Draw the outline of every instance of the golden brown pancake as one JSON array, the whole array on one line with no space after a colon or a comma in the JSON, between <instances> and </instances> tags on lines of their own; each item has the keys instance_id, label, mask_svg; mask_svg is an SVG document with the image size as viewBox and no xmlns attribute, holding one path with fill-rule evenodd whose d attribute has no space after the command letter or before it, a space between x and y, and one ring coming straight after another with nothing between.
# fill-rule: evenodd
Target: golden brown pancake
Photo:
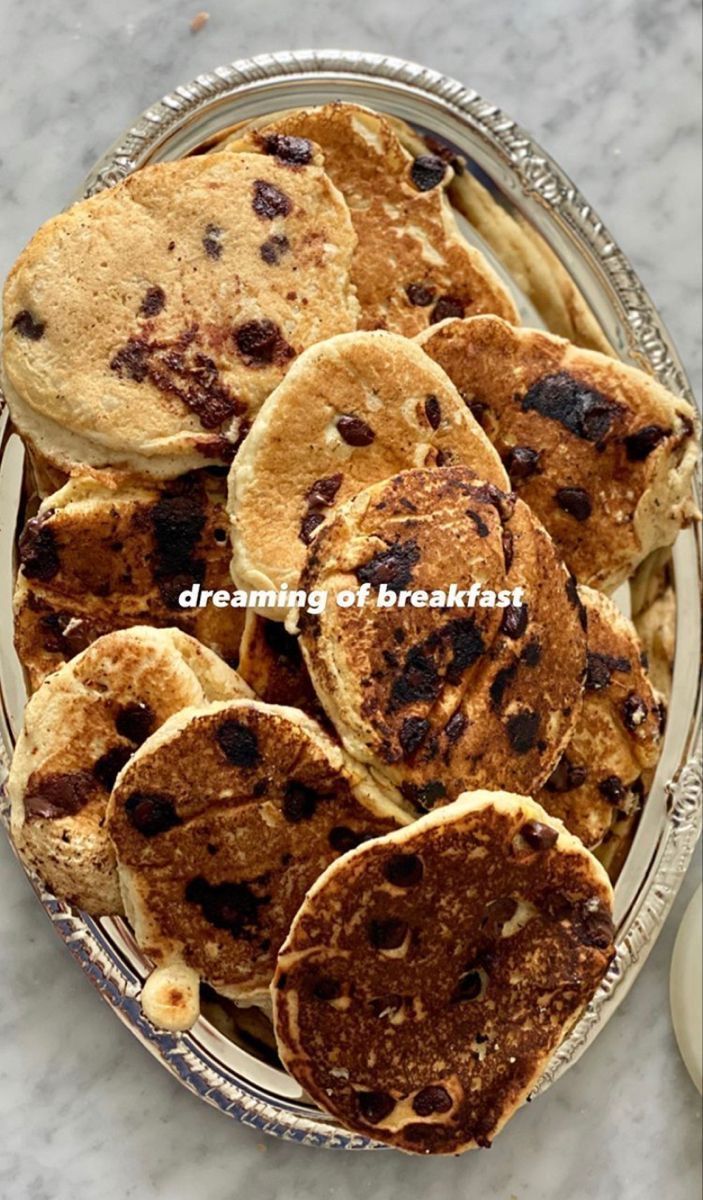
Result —
<instances>
[{"instance_id":1,"label":"golden brown pancake","mask_svg":"<svg viewBox=\"0 0 703 1200\"><path fill-rule=\"evenodd\" d=\"M399 831L361 846L332 865L308 892L280 954L272 991L278 1048L283 1064L318 1104L352 1130L412 1153L449 1154L489 1144L528 1095L562 1038L596 990L613 953L612 890L603 868L580 843L530 799L504 793L471 793Z\"/></svg>"}]
</instances>

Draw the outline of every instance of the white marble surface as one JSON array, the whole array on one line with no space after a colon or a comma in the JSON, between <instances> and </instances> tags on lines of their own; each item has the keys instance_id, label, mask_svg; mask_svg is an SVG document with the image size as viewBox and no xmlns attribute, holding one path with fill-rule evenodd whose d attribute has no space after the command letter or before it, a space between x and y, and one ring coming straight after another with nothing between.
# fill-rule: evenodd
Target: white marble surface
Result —
<instances>
[{"instance_id":1,"label":"white marble surface","mask_svg":"<svg viewBox=\"0 0 703 1200\"><path fill-rule=\"evenodd\" d=\"M224 61L262 51L313 45L377 50L419 60L466 81L521 120L575 178L635 263L667 321L696 388L700 383L700 108L698 7L687 0L498 0L485 5L462 0L355 0L351 5L323 0L261 0L257 3L209 1L210 22L195 36L188 29L197 1L34 0L32 5L0 0L0 138L0 276L37 225L65 202L95 158L145 105L172 86ZM699 1195L700 1101L675 1052L667 1001L668 969L677 922L700 874L700 857L690 873L672 916L629 998L589 1053L550 1093L520 1113L491 1150L454 1161L420 1162L392 1154L332 1155L266 1140L198 1103L145 1054L96 997L56 938L0 838L0 1197L4 1200L184 1200L195 1195L211 1200L345 1200L372 1193L378 1200L476 1198L493 1200L694 1200Z\"/></svg>"}]
</instances>

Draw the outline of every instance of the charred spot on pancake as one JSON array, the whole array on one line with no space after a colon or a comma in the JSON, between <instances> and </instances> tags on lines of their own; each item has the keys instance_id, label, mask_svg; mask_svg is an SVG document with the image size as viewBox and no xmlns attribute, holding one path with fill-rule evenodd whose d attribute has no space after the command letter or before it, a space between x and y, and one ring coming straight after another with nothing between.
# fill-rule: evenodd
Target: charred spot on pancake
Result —
<instances>
[{"instance_id":1,"label":"charred spot on pancake","mask_svg":"<svg viewBox=\"0 0 703 1200\"><path fill-rule=\"evenodd\" d=\"M265 620L263 624L263 636L268 647L278 657L297 664L301 661L301 653L298 637L287 632L283 623Z\"/></svg>"},{"instance_id":2,"label":"charred spot on pancake","mask_svg":"<svg viewBox=\"0 0 703 1200\"><path fill-rule=\"evenodd\" d=\"M421 646L413 646L407 652L401 673L392 684L389 701L389 710L394 711L413 703L433 701L440 692L441 682L437 667L432 658L428 656Z\"/></svg>"},{"instance_id":3,"label":"charred spot on pancake","mask_svg":"<svg viewBox=\"0 0 703 1200\"><path fill-rule=\"evenodd\" d=\"M429 323L434 324L450 318L463 318L465 314L465 304L463 300L458 297L447 294L439 297L431 310Z\"/></svg>"},{"instance_id":4,"label":"charred spot on pancake","mask_svg":"<svg viewBox=\"0 0 703 1200\"><path fill-rule=\"evenodd\" d=\"M356 1104L360 1116L367 1124L376 1125L388 1117L395 1107L396 1103L392 1096L386 1092L378 1090L379 1091L364 1091L356 1093Z\"/></svg>"},{"instance_id":5,"label":"charred spot on pancake","mask_svg":"<svg viewBox=\"0 0 703 1200\"><path fill-rule=\"evenodd\" d=\"M672 430L664 428L655 424L651 424L641 428L634 433L625 437L624 442L627 459L632 462L642 462L650 455L663 440L671 435Z\"/></svg>"},{"instance_id":6,"label":"charred spot on pancake","mask_svg":"<svg viewBox=\"0 0 703 1200\"><path fill-rule=\"evenodd\" d=\"M540 721L539 713L528 710L523 710L508 717L505 726L509 742L514 752L518 754L525 754L531 751L536 744Z\"/></svg>"},{"instance_id":7,"label":"charred spot on pancake","mask_svg":"<svg viewBox=\"0 0 703 1200\"><path fill-rule=\"evenodd\" d=\"M45 323L35 318L31 312L25 309L18 312L15 316L12 322L11 327L18 335L32 341L39 341L43 336L46 328Z\"/></svg>"},{"instance_id":8,"label":"charred spot on pancake","mask_svg":"<svg viewBox=\"0 0 703 1200\"><path fill-rule=\"evenodd\" d=\"M424 1118L434 1114L448 1112L452 1107L453 1102L450 1093L443 1087L439 1085L431 1085L420 1090L414 1098L412 1106L415 1113L419 1116Z\"/></svg>"},{"instance_id":9,"label":"charred spot on pancake","mask_svg":"<svg viewBox=\"0 0 703 1200\"><path fill-rule=\"evenodd\" d=\"M282 805L282 811L285 818L288 822L295 824L311 818L314 814L320 797L316 791L297 780L291 779L286 783Z\"/></svg>"},{"instance_id":10,"label":"charred spot on pancake","mask_svg":"<svg viewBox=\"0 0 703 1200\"><path fill-rule=\"evenodd\" d=\"M500 633L514 640L519 638L524 634L527 627L529 616L528 605L524 603L520 605L511 605L505 608L501 621L500 628Z\"/></svg>"},{"instance_id":11,"label":"charred spot on pancake","mask_svg":"<svg viewBox=\"0 0 703 1200\"><path fill-rule=\"evenodd\" d=\"M540 452L527 446L512 446L503 456L502 460L511 480L522 480L530 477L540 470Z\"/></svg>"},{"instance_id":12,"label":"charred spot on pancake","mask_svg":"<svg viewBox=\"0 0 703 1200\"><path fill-rule=\"evenodd\" d=\"M631 673L631 663L629 659L590 651L587 654L587 665L585 687L587 691L600 691L609 685L614 672Z\"/></svg>"},{"instance_id":13,"label":"charred spot on pancake","mask_svg":"<svg viewBox=\"0 0 703 1200\"><path fill-rule=\"evenodd\" d=\"M558 422L574 435L584 440L597 444L602 442L609 432L616 416L622 411L620 406L599 391L564 371L545 376L533 383L522 399L521 406L523 412L534 411L544 417Z\"/></svg>"},{"instance_id":14,"label":"charred spot on pancake","mask_svg":"<svg viewBox=\"0 0 703 1200\"><path fill-rule=\"evenodd\" d=\"M331 848L339 853L345 853L354 848L366 840L367 835L346 826L334 826L330 831L328 835L328 842Z\"/></svg>"},{"instance_id":15,"label":"charred spot on pancake","mask_svg":"<svg viewBox=\"0 0 703 1200\"><path fill-rule=\"evenodd\" d=\"M396 853L386 863L384 869L384 875L387 881L397 888L409 888L419 885L423 878L424 870L422 859L416 853Z\"/></svg>"},{"instance_id":16,"label":"charred spot on pancake","mask_svg":"<svg viewBox=\"0 0 703 1200\"><path fill-rule=\"evenodd\" d=\"M625 799L626 793L626 789L620 777L616 775L611 775L599 781L598 785L598 789L601 795L611 804L619 804Z\"/></svg>"},{"instance_id":17,"label":"charred spot on pancake","mask_svg":"<svg viewBox=\"0 0 703 1200\"><path fill-rule=\"evenodd\" d=\"M368 926L368 935L371 946L378 950L392 950L400 948L406 940L409 930L408 923L399 918L390 917L373 919Z\"/></svg>"},{"instance_id":18,"label":"charred spot on pancake","mask_svg":"<svg viewBox=\"0 0 703 1200\"><path fill-rule=\"evenodd\" d=\"M293 208L291 199L273 183L262 179L254 181L252 206L257 215L266 220L272 220L278 217L287 217Z\"/></svg>"},{"instance_id":19,"label":"charred spot on pancake","mask_svg":"<svg viewBox=\"0 0 703 1200\"><path fill-rule=\"evenodd\" d=\"M519 830L520 836L530 849L541 852L551 848L556 844L559 835L558 830L547 824L536 819L532 819L524 823Z\"/></svg>"},{"instance_id":20,"label":"charred spot on pancake","mask_svg":"<svg viewBox=\"0 0 703 1200\"><path fill-rule=\"evenodd\" d=\"M93 767L93 774L99 783L106 791L110 792L120 771L131 758L133 751L131 747L120 745L116 745L99 757Z\"/></svg>"},{"instance_id":21,"label":"charred spot on pancake","mask_svg":"<svg viewBox=\"0 0 703 1200\"><path fill-rule=\"evenodd\" d=\"M356 576L360 583L368 583L375 587L385 584L388 590L397 591L408 587L412 579L412 570L420 558L420 548L415 540L410 539L404 542L397 541L386 549L379 552L365 563L356 568Z\"/></svg>"},{"instance_id":22,"label":"charred spot on pancake","mask_svg":"<svg viewBox=\"0 0 703 1200\"><path fill-rule=\"evenodd\" d=\"M343 479L342 472L334 475L317 479L310 487L306 493L306 499L309 508L313 509L327 507L334 501Z\"/></svg>"},{"instance_id":23,"label":"charred spot on pancake","mask_svg":"<svg viewBox=\"0 0 703 1200\"><path fill-rule=\"evenodd\" d=\"M426 739L430 729L430 723L426 719L417 716L406 718L402 723L399 734L399 740L405 757L412 756Z\"/></svg>"},{"instance_id":24,"label":"charred spot on pancake","mask_svg":"<svg viewBox=\"0 0 703 1200\"><path fill-rule=\"evenodd\" d=\"M410 172L413 183L420 192L430 191L442 183L446 172L446 164L438 155L426 154L415 158L411 166Z\"/></svg>"},{"instance_id":25,"label":"charred spot on pancake","mask_svg":"<svg viewBox=\"0 0 703 1200\"><path fill-rule=\"evenodd\" d=\"M489 692L491 703L496 709L500 709L503 705L505 698L505 694L508 688L514 681L517 675L518 666L517 662L512 662L498 671L494 677L490 685Z\"/></svg>"},{"instance_id":26,"label":"charred spot on pancake","mask_svg":"<svg viewBox=\"0 0 703 1200\"><path fill-rule=\"evenodd\" d=\"M426 307L430 305L435 297L436 293L436 288L432 285L421 283L409 283L405 289L409 303L415 307Z\"/></svg>"},{"instance_id":27,"label":"charred spot on pancake","mask_svg":"<svg viewBox=\"0 0 703 1200\"><path fill-rule=\"evenodd\" d=\"M425 415L431 428L435 430L439 427L441 420L441 406L438 398L435 394L431 394L426 397L424 404Z\"/></svg>"},{"instance_id":28,"label":"charred spot on pancake","mask_svg":"<svg viewBox=\"0 0 703 1200\"><path fill-rule=\"evenodd\" d=\"M250 938L256 931L259 924L259 908L270 902L270 895L260 896L256 894L249 882L225 882L218 884L211 884L200 875L188 882L185 891L185 899L199 907L205 920L216 928L227 931L235 938Z\"/></svg>"},{"instance_id":29,"label":"charred spot on pancake","mask_svg":"<svg viewBox=\"0 0 703 1200\"><path fill-rule=\"evenodd\" d=\"M636 731L643 723L646 719L648 710L644 700L634 692L630 692L622 704L623 723L628 730L632 732Z\"/></svg>"},{"instance_id":30,"label":"charred spot on pancake","mask_svg":"<svg viewBox=\"0 0 703 1200\"><path fill-rule=\"evenodd\" d=\"M460 711L456 711L448 721L445 727L444 731L447 738L452 743L457 741L465 730L468 724L468 718Z\"/></svg>"},{"instance_id":31,"label":"charred spot on pancake","mask_svg":"<svg viewBox=\"0 0 703 1200\"><path fill-rule=\"evenodd\" d=\"M46 522L46 517L36 517L30 519L26 524L19 540L19 558L26 578L44 582L51 580L60 570L60 559L58 547L54 532Z\"/></svg>"},{"instance_id":32,"label":"charred spot on pancake","mask_svg":"<svg viewBox=\"0 0 703 1200\"><path fill-rule=\"evenodd\" d=\"M544 785L547 791L558 794L570 792L580 787L585 783L587 776L587 771L585 767L571 762L565 753Z\"/></svg>"},{"instance_id":33,"label":"charred spot on pancake","mask_svg":"<svg viewBox=\"0 0 703 1200\"><path fill-rule=\"evenodd\" d=\"M154 573L164 600L171 607L178 608L178 591L194 581L202 581L205 563L195 557L195 551L206 523L202 496L197 494L165 494L150 508L149 517L155 544Z\"/></svg>"},{"instance_id":34,"label":"charred spot on pancake","mask_svg":"<svg viewBox=\"0 0 703 1200\"><path fill-rule=\"evenodd\" d=\"M202 240L203 247L207 256L212 259L216 260L221 257L223 250L222 240L223 230L218 226L212 223L206 225Z\"/></svg>"},{"instance_id":35,"label":"charred spot on pancake","mask_svg":"<svg viewBox=\"0 0 703 1200\"><path fill-rule=\"evenodd\" d=\"M269 265L278 265L285 254L289 252L290 248L290 244L287 237L282 234L274 234L260 245L259 251L261 259Z\"/></svg>"},{"instance_id":36,"label":"charred spot on pancake","mask_svg":"<svg viewBox=\"0 0 703 1200\"><path fill-rule=\"evenodd\" d=\"M176 811L174 802L171 797L159 793L138 791L131 794L125 802L125 811L130 822L135 829L144 836L150 838L165 832L181 824L181 820Z\"/></svg>"},{"instance_id":37,"label":"charred spot on pancake","mask_svg":"<svg viewBox=\"0 0 703 1200\"><path fill-rule=\"evenodd\" d=\"M152 317L157 315L164 309L166 302L166 297L163 288L157 285L153 285L148 288L141 302L139 309L139 315L146 317Z\"/></svg>"},{"instance_id":38,"label":"charred spot on pancake","mask_svg":"<svg viewBox=\"0 0 703 1200\"><path fill-rule=\"evenodd\" d=\"M91 773L83 770L69 772L51 773L44 776L33 774L29 778L23 799L25 818L29 821L37 819L56 819L75 815L89 802L95 793L96 783Z\"/></svg>"},{"instance_id":39,"label":"charred spot on pancake","mask_svg":"<svg viewBox=\"0 0 703 1200\"><path fill-rule=\"evenodd\" d=\"M291 166L304 166L311 162L313 154L313 145L307 138L276 133L272 133L263 137L263 144L266 154L274 156L281 162Z\"/></svg>"},{"instance_id":40,"label":"charred spot on pancake","mask_svg":"<svg viewBox=\"0 0 703 1200\"><path fill-rule=\"evenodd\" d=\"M312 996L316 999L325 1002L329 1002L339 998L342 993L342 986L340 981L330 976L320 976L314 983L311 989Z\"/></svg>"},{"instance_id":41,"label":"charred spot on pancake","mask_svg":"<svg viewBox=\"0 0 703 1200\"><path fill-rule=\"evenodd\" d=\"M554 498L558 506L565 512L579 522L585 522L592 514L592 504L589 494L585 489L577 487L566 487L558 489Z\"/></svg>"},{"instance_id":42,"label":"charred spot on pancake","mask_svg":"<svg viewBox=\"0 0 703 1200\"><path fill-rule=\"evenodd\" d=\"M296 355L294 349L285 341L280 328L275 322L266 318L246 322L234 329L233 336L237 351L246 366L256 369L271 365L282 365Z\"/></svg>"},{"instance_id":43,"label":"charred spot on pancake","mask_svg":"<svg viewBox=\"0 0 703 1200\"><path fill-rule=\"evenodd\" d=\"M371 444L375 438L375 434L368 424L359 417L353 414L343 414L337 417L336 426L341 438L348 444L357 447L364 447Z\"/></svg>"},{"instance_id":44,"label":"charred spot on pancake","mask_svg":"<svg viewBox=\"0 0 703 1200\"><path fill-rule=\"evenodd\" d=\"M141 745L154 729L156 718L155 713L146 702L135 701L123 706L118 713L115 720L115 726L118 733L137 745Z\"/></svg>"},{"instance_id":45,"label":"charred spot on pancake","mask_svg":"<svg viewBox=\"0 0 703 1200\"><path fill-rule=\"evenodd\" d=\"M307 512L302 519L299 532L299 538L306 546L311 544L316 529L324 522L324 516L319 512Z\"/></svg>"},{"instance_id":46,"label":"charred spot on pancake","mask_svg":"<svg viewBox=\"0 0 703 1200\"><path fill-rule=\"evenodd\" d=\"M233 718L228 718L219 725L216 732L216 739L229 763L240 768L249 769L257 765L261 757L256 734L243 723Z\"/></svg>"},{"instance_id":47,"label":"charred spot on pancake","mask_svg":"<svg viewBox=\"0 0 703 1200\"><path fill-rule=\"evenodd\" d=\"M488 535L490 531L488 526L477 511L471 509L467 509L467 514L474 524L477 533L479 537L484 538Z\"/></svg>"}]
</instances>

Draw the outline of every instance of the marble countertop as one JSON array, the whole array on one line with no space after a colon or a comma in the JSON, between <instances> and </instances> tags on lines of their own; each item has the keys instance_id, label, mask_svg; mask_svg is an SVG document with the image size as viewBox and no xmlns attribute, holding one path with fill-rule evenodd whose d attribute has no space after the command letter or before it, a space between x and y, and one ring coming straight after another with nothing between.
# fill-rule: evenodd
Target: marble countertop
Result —
<instances>
[{"instance_id":1,"label":"marble countertop","mask_svg":"<svg viewBox=\"0 0 703 1200\"><path fill-rule=\"evenodd\" d=\"M209 0L210 19L197 34L190 31L197 1L142 0L13 3L0 0L0 205L0 277L38 224L67 202L96 157L148 103L177 84L230 59L266 51L315 45L382 51L423 62L467 82L521 121L574 177L635 264L671 330L694 386L700 395L700 34L697 9L689 0L496 0L484 6L461 0L354 0L278 0L254 4ZM491 1150L456 1160L426 1162L394 1154L334 1155L265 1139L199 1103L146 1054L97 998L50 928L4 839L0 837L0 1200L185 1200L195 1195L212 1200L346 1200L371 1193L379 1200L479 1197L486 1200L693 1200L698 1195L701 1103L676 1053L668 1006L668 970L677 924L700 876L699 854L657 945L628 997L590 1051L549 1093L519 1114Z\"/></svg>"}]
</instances>

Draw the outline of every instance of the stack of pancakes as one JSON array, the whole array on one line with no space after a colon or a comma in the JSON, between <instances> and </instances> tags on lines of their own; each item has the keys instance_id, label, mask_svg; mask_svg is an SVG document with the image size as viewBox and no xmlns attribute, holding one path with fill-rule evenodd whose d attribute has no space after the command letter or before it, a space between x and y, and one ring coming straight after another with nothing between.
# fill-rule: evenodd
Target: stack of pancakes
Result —
<instances>
[{"instance_id":1,"label":"stack of pancakes","mask_svg":"<svg viewBox=\"0 0 703 1200\"><path fill-rule=\"evenodd\" d=\"M544 331L521 328L514 299L480 252L464 240L447 196L465 165L396 122L356 105L335 104L240 127L190 159L152 166L47 222L18 259L4 290L4 386L13 421L25 441L41 501L19 537L15 614L16 645L32 691L10 778L13 835L23 860L55 894L94 914L124 913L153 969L141 995L144 1011L156 1024L178 1031L198 1018L200 985L271 1014L280 1059L319 1104L349 1128L408 1151L443 1154L488 1144L531 1090L547 1060L596 990L613 955L612 879L622 863L657 762L666 712L635 630L609 597L696 515L689 488L696 455L694 410L642 372ZM436 594L450 587L523 594L505 607L377 606L379 592ZM181 608L178 596L193 587L278 592L277 606ZM284 597L299 589L328 593L322 612L288 607ZM367 604L338 607L335 594L364 586Z\"/></svg>"}]
</instances>

